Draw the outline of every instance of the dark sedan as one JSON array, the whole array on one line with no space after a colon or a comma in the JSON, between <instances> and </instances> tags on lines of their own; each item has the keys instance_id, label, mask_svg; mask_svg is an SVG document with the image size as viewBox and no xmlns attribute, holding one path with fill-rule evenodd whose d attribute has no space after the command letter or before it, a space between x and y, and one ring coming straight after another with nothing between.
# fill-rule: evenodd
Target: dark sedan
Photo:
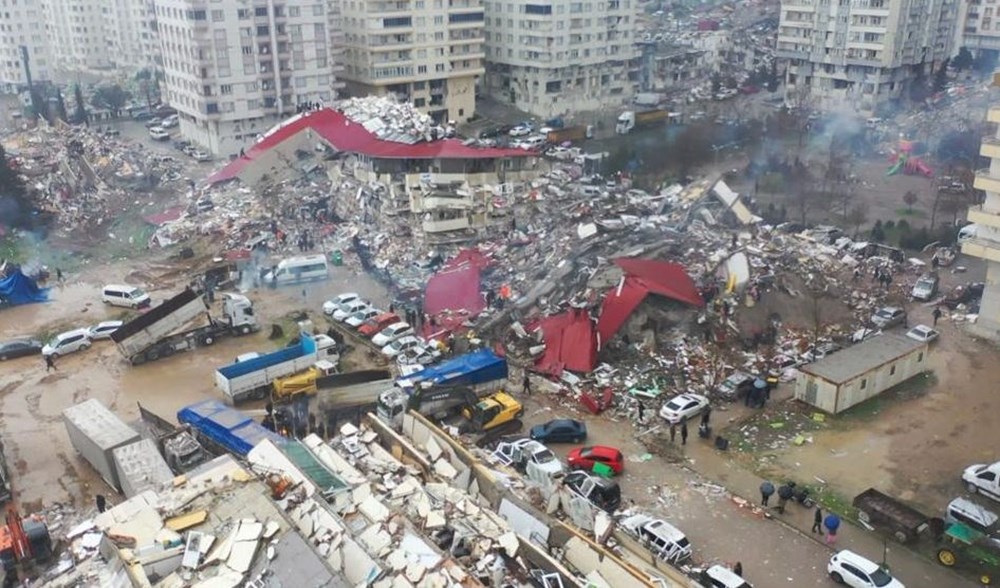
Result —
<instances>
[{"instance_id":1,"label":"dark sedan","mask_svg":"<svg viewBox=\"0 0 1000 588\"><path fill-rule=\"evenodd\" d=\"M32 339L16 339L0 342L0 361L21 357L40 354L43 344L39 341Z\"/></svg>"},{"instance_id":2,"label":"dark sedan","mask_svg":"<svg viewBox=\"0 0 1000 588\"><path fill-rule=\"evenodd\" d=\"M576 420L568 419L554 419L543 424L532 427L530 431L530 438L545 443L580 443L587 438L587 431L585 423Z\"/></svg>"}]
</instances>

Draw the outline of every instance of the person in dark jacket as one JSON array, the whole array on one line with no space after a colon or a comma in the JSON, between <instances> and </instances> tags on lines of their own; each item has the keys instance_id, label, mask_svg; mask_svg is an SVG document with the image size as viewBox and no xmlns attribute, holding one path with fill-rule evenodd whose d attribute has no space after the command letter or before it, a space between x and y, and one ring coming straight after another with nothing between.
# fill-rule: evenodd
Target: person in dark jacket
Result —
<instances>
[{"instance_id":1,"label":"person in dark jacket","mask_svg":"<svg viewBox=\"0 0 1000 588\"><path fill-rule=\"evenodd\" d=\"M818 534L822 534L822 525L823 517L821 507L817 506L814 513L814 522L811 531Z\"/></svg>"},{"instance_id":2,"label":"person in dark jacket","mask_svg":"<svg viewBox=\"0 0 1000 588\"><path fill-rule=\"evenodd\" d=\"M777 491L779 500L778 502L777 509L780 514L784 514L786 505L789 499L791 499L794 493L793 487L786 483L779 487Z\"/></svg>"},{"instance_id":3,"label":"person in dark jacket","mask_svg":"<svg viewBox=\"0 0 1000 588\"><path fill-rule=\"evenodd\" d=\"M682 445L686 445L686 443L688 436L688 429L687 425L686 418L681 419L681 433Z\"/></svg>"},{"instance_id":4,"label":"person in dark jacket","mask_svg":"<svg viewBox=\"0 0 1000 588\"><path fill-rule=\"evenodd\" d=\"M775 493L775 488L771 482L765 480L760 486L761 498L762 496L761 505L767 508L770 497Z\"/></svg>"},{"instance_id":5,"label":"person in dark jacket","mask_svg":"<svg viewBox=\"0 0 1000 588\"><path fill-rule=\"evenodd\" d=\"M742 565L740 561L737 561L733 568L733 573L737 575L738 576L742 577L743 569Z\"/></svg>"}]
</instances>

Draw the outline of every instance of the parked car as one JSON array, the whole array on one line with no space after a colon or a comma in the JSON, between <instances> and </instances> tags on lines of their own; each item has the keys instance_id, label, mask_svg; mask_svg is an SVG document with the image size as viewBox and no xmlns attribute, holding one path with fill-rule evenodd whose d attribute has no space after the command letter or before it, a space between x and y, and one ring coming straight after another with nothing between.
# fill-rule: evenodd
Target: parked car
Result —
<instances>
[{"instance_id":1,"label":"parked car","mask_svg":"<svg viewBox=\"0 0 1000 588\"><path fill-rule=\"evenodd\" d=\"M174 114L175 115L169 115L163 118L160 124L163 128L171 128L175 127L179 125L179 119L178 115Z\"/></svg>"},{"instance_id":2,"label":"parked car","mask_svg":"<svg viewBox=\"0 0 1000 588\"><path fill-rule=\"evenodd\" d=\"M732 570L724 566L716 564L705 570L701 574L699 578L700 583L707 588L753 588L750 584Z\"/></svg>"},{"instance_id":3,"label":"parked car","mask_svg":"<svg viewBox=\"0 0 1000 588\"><path fill-rule=\"evenodd\" d=\"M527 136L531 134L532 130L530 126L522 125L517 125L508 131L509 136L514 137L518 137Z\"/></svg>"},{"instance_id":4,"label":"parked car","mask_svg":"<svg viewBox=\"0 0 1000 588\"><path fill-rule=\"evenodd\" d=\"M720 398L730 401L734 401L746 395L753 387L754 378L743 372L736 372L725 379L719 386L716 391Z\"/></svg>"},{"instance_id":5,"label":"parked car","mask_svg":"<svg viewBox=\"0 0 1000 588\"><path fill-rule=\"evenodd\" d=\"M593 470L594 465L599 463L610 467L614 474L620 474L624 468L624 461L623 454L616 448L608 446L596 445L577 448L570 451L567 456L567 462L571 469L581 469L589 471Z\"/></svg>"},{"instance_id":6,"label":"parked car","mask_svg":"<svg viewBox=\"0 0 1000 588\"><path fill-rule=\"evenodd\" d=\"M881 329L887 329L905 323L906 319L906 312L902 308L894 307L883 307L874 313L871 318L871 323Z\"/></svg>"},{"instance_id":7,"label":"parked car","mask_svg":"<svg viewBox=\"0 0 1000 588\"><path fill-rule=\"evenodd\" d=\"M43 348L43 344L38 340L27 338L20 338L0 342L0 361L21 357L39 354Z\"/></svg>"},{"instance_id":8,"label":"parked car","mask_svg":"<svg viewBox=\"0 0 1000 588\"><path fill-rule=\"evenodd\" d=\"M936 330L926 325L921 324L915 326L906 333L906 337L925 343L929 343L935 340L939 337L939 332Z\"/></svg>"},{"instance_id":9,"label":"parked car","mask_svg":"<svg viewBox=\"0 0 1000 588\"><path fill-rule=\"evenodd\" d=\"M433 363L440 359L441 354L435 345L420 345L403 351L397 355L396 360L399 365L428 365Z\"/></svg>"},{"instance_id":10,"label":"parked car","mask_svg":"<svg viewBox=\"0 0 1000 588\"><path fill-rule=\"evenodd\" d=\"M163 120L159 117L154 116L145 120L144 126L148 129L155 127L159 127Z\"/></svg>"},{"instance_id":11,"label":"parked car","mask_svg":"<svg viewBox=\"0 0 1000 588\"><path fill-rule=\"evenodd\" d=\"M195 149L189 154L192 158L199 162L212 162L212 155L209 153L199 149Z\"/></svg>"},{"instance_id":12,"label":"parked car","mask_svg":"<svg viewBox=\"0 0 1000 588\"><path fill-rule=\"evenodd\" d=\"M621 528L638 539L657 557L669 562L680 563L690 558L692 552L690 542L680 530L665 521L640 514L634 514L620 521Z\"/></svg>"},{"instance_id":13,"label":"parked car","mask_svg":"<svg viewBox=\"0 0 1000 588\"><path fill-rule=\"evenodd\" d=\"M809 348L799 356L803 363L809 363L820 360L842 349L842 346L834 342L823 342Z\"/></svg>"},{"instance_id":14,"label":"parked car","mask_svg":"<svg viewBox=\"0 0 1000 588\"><path fill-rule=\"evenodd\" d=\"M860 555L848 550L842 550L832 556L828 565L828 573L835 582L855 588L906 588L901 582L892 577L889 572L877 564Z\"/></svg>"},{"instance_id":15,"label":"parked car","mask_svg":"<svg viewBox=\"0 0 1000 588\"><path fill-rule=\"evenodd\" d=\"M408 335L394 339L382 347L382 354L391 359L397 357L401 352L422 346L422 342L414 336Z\"/></svg>"},{"instance_id":16,"label":"parked car","mask_svg":"<svg viewBox=\"0 0 1000 588\"><path fill-rule=\"evenodd\" d=\"M498 127L490 127L483 130L478 133L478 139L491 139L499 137L503 134L503 130Z\"/></svg>"},{"instance_id":17,"label":"parked car","mask_svg":"<svg viewBox=\"0 0 1000 588\"><path fill-rule=\"evenodd\" d=\"M867 327L863 327L853 332L850 338L852 343L859 343L878 335L882 334L881 329L875 329Z\"/></svg>"},{"instance_id":18,"label":"parked car","mask_svg":"<svg viewBox=\"0 0 1000 588\"><path fill-rule=\"evenodd\" d=\"M499 443L493 456L506 465L510 465L522 471L527 471L530 464L548 476L552 477L563 472L563 465L552 451L538 441L531 439L520 439L515 441Z\"/></svg>"},{"instance_id":19,"label":"parked car","mask_svg":"<svg viewBox=\"0 0 1000 588\"><path fill-rule=\"evenodd\" d=\"M335 320L339 322L343 322L352 315L360 311L367 310L370 306L367 301L361 299L357 299L342 304L333 312L332 317Z\"/></svg>"},{"instance_id":20,"label":"parked car","mask_svg":"<svg viewBox=\"0 0 1000 588\"><path fill-rule=\"evenodd\" d=\"M368 320L374 318L383 312L381 310L371 307L367 307L356 312L345 319L345 324L354 328L358 328Z\"/></svg>"},{"instance_id":21,"label":"parked car","mask_svg":"<svg viewBox=\"0 0 1000 588\"><path fill-rule=\"evenodd\" d=\"M139 111L133 112L131 116L133 120L138 121L148 121L154 118L155 115L153 113L146 110Z\"/></svg>"},{"instance_id":22,"label":"parked car","mask_svg":"<svg viewBox=\"0 0 1000 588\"><path fill-rule=\"evenodd\" d=\"M563 478L563 483L574 493L586 499L595 506L611 514L621 506L621 490L618 483L583 471L567 472Z\"/></svg>"},{"instance_id":23,"label":"parked car","mask_svg":"<svg viewBox=\"0 0 1000 588\"><path fill-rule=\"evenodd\" d=\"M945 521L949 523L961 523L984 535L988 536L994 544L1000 543L1000 518L997 514L974 502L965 498L959 497L951 501L945 511Z\"/></svg>"},{"instance_id":24,"label":"parked car","mask_svg":"<svg viewBox=\"0 0 1000 588\"><path fill-rule=\"evenodd\" d=\"M358 299L361 297L356 293L343 293L325 302L322 307L323 313L327 315L331 315L339 308L341 304L353 301Z\"/></svg>"},{"instance_id":25,"label":"parked car","mask_svg":"<svg viewBox=\"0 0 1000 588\"><path fill-rule=\"evenodd\" d=\"M586 424L580 421L571 419L554 419L545 423L535 426L530 429L530 438L547 443L580 443L586 439L587 435L587 431Z\"/></svg>"},{"instance_id":26,"label":"parked car","mask_svg":"<svg viewBox=\"0 0 1000 588\"><path fill-rule=\"evenodd\" d=\"M377 346L382 347L402 337L415 334L413 329L407 322L398 322L386 327L372 338L372 342Z\"/></svg>"},{"instance_id":27,"label":"parked car","mask_svg":"<svg viewBox=\"0 0 1000 588\"><path fill-rule=\"evenodd\" d=\"M976 282L957 286L948 293L943 299L942 304L948 308L953 310L962 304L968 304L982 297L985 288L985 284L981 282Z\"/></svg>"},{"instance_id":28,"label":"parked car","mask_svg":"<svg viewBox=\"0 0 1000 588\"><path fill-rule=\"evenodd\" d=\"M89 330L89 336L91 340L98 340L110 338L112 333L122 326L123 321L117 320L110 321L105 321L93 326Z\"/></svg>"},{"instance_id":29,"label":"parked car","mask_svg":"<svg viewBox=\"0 0 1000 588\"><path fill-rule=\"evenodd\" d=\"M183 151L191 146L190 141L186 140L175 140L172 142L172 146L179 151Z\"/></svg>"},{"instance_id":30,"label":"parked car","mask_svg":"<svg viewBox=\"0 0 1000 588\"><path fill-rule=\"evenodd\" d=\"M42 355L56 357L82 350L87 349L91 346L91 342L88 329L80 328L58 334L51 339L42 349Z\"/></svg>"},{"instance_id":31,"label":"parked car","mask_svg":"<svg viewBox=\"0 0 1000 588\"><path fill-rule=\"evenodd\" d=\"M707 397L695 394L684 393L674 397L663 405L658 414L670 423L679 423L683 420L688 420L702 413L709 405L709 401Z\"/></svg>"},{"instance_id":32,"label":"parked car","mask_svg":"<svg viewBox=\"0 0 1000 588\"><path fill-rule=\"evenodd\" d=\"M149 134L152 139L158 141L164 141L170 139L170 133L162 128L163 127L155 126L149 129Z\"/></svg>"},{"instance_id":33,"label":"parked car","mask_svg":"<svg viewBox=\"0 0 1000 588\"><path fill-rule=\"evenodd\" d=\"M399 316L394 313L384 313L374 317L358 328L358 332L367 338L370 338L377 334L390 325L400 322Z\"/></svg>"},{"instance_id":34,"label":"parked car","mask_svg":"<svg viewBox=\"0 0 1000 588\"><path fill-rule=\"evenodd\" d=\"M922 301L929 301L936 295L938 290L939 278L936 273L929 273L920 277L914 285L911 291L911 295L914 299Z\"/></svg>"},{"instance_id":35,"label":"parked car","mask_svg":"<svg viewBox=\"0 0 1000 588\"><path fill-rule=\"evenodd\" d=\"M1000 501L1000 461L992 464L977 464L967 467L962 474L962 480L968 492L973 494L980 493L996 501Z\"/></svg>"}]
</instances>

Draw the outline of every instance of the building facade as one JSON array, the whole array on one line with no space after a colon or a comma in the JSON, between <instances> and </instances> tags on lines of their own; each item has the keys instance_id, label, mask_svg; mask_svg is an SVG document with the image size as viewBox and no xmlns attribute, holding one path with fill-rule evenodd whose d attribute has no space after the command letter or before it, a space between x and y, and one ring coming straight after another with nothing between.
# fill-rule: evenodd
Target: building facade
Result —
<instances>
[{"instance_id":1,"label":"building facade","mask_svg":"<svg viewBox=\"0 0 1000 588\"><path fill-rule=\"evenodd\" d=\"M21 87L26 87L27 83L23 57L26 50L31 70L32 81L51 81L51 69L52 63L44 17L44 9L40 0L0 0L0 69L0 91L12 92Z\"/></svg>"},{"instance_id":2,"label":"building facade","mask_svg":"<svg viewBox=\"0 0 1000 588\"><path fill-rule=\"evenodd\" d=\"M980 304L979 319L970 327L981 335L994 340L1000 340L1000 126L993 137L983 137L980 154L990 159L989 167L976 172L974 187L985 192L985 200L981 205L970 208L967 219L977 225L974 235L962 244L962 253L986 260L987 269L984 293ZM987 122L1000 124L1000 104L995 104L987 112Z\"/></svg>"},{"instance_id":3,"label":"building facade","mask_svg":"<svg viewBox=\"0 0 1000 588\"><path fill-rule=\"evenodd\" d=\"M181 135L217 155L234 156L277 122L296 112L305 103L326 103L335 98L338 87L331 62L336 53L330 41L330 27L337 19L326 2L311 4L278 4L271 0L163 0L156 2L157 25L162 53L167 102L179 111Z\"/></svg>"},{"instance_id":4,"label":"building facade","mask_svg":"<svg viewBox=\"0 0 1000 588\"><path fill-rule=\"evenodd\" d=\"M107 25L106 43L112 68L138 70L145 68L158 68L162 63L156 25L155 5L153 0L104 0L104 12Z\"/></svg>"},{"instance_id":5,"label":"building facade","mask_svg":"<svg viewBox=\"0 0 1000 588\"><path fill-rule=\"evenodd\" d=\"M533 114L547 118L576 112L593 111L627 105L639 84L640 51L636 43L636 30L639 5L637 0L486 0L486 65L485 90L494 97Z\"/></svg>"},{"instance_id":6,"label":"building facade","mask_svg":"<svg viewBox=\"0 0 1000 588\"><path fill-rule=\"evenodd\" d=\"M991 51L1000 51L1000 6L988 1L984 4L983 0L967 0L960 3L957 34L956 49L964 46L974 52L986 50Z\"/></svg>"},{"instance_id":7,"label":"building facade","mask_svg":"<svg viewBox=\"0 0 1000 588\"><path fill-rule=\"evenodd\" d=\"M92 0L47 0L44 4L49 47L57 69L69 71L96 71L110 69L113 65L108 39L112 34L114 23L112 2L96 2Z\"/></svg>"},{"instance_id":8,"label":"building facade","mask_svg":"<svg viewBox=\"0 0 1000 588\"><path fill-rule=\"evenodd\" d=\"M870 114L883 104L904 96L914 82L922 76L926 79L953 52L955 23L957 19L957 0L842 0L838 2L823 0L782 0L776 55L786 62L786 98L789 103L823 109L846 108Z\"/></svg>"},{"instance_id":9,"label":"building facade","mask_svg":"<svg viewBox=\"0 0 1000 588\"><path fill-rule=\"evenodd\" d=\"M344 70L342 75L349 94L355 96L392 94L411 103L441 124L450 120L461 122L470 119L474 113L477 81L484 72L483 34L484 12L481 0L348 0L341 3L344 27Z\"/></svg>"}]
</instances>

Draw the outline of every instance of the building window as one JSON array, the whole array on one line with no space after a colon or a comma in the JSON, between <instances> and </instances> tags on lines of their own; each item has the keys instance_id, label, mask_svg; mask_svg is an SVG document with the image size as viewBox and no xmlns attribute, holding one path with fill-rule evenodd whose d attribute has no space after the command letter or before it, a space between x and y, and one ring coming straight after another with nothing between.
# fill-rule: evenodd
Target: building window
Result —
<instances>
[{"instance_id":1,"label":"building window","mask_svg":"<svg viewBox=\"0 0 1000 588\"><path fill-rule=\"evenodd\" d=\"M448 18L449 23L459 23L480 22L484 22L484 13L479 12L477 13L468 13L450 14Z\"/></svg>"},{"instance_id":2,"label":"building window","mask_svg":"<svg viewBox=\"0 0 1000 588\"><path fill-rule=\"evenodd\" d=\"M218 104L216 103L207 103L206 106L206 112L209 114L215 114L219 112Z\"/></svg>"},{"instance_id":3,"label":"building window","mask_svg":"<svg viewBox=\"0 0 1000 588\"><path fill-rule=\"evenodd\" d=\"M260 25L256 27L256 31L258 36L265 36L269 35L269 27L265 25Z\"/></svg>"},{"instance_id":4,"label":"building window","mask_svg":"<svg viewBox=\"0 0 1000 588\"><path fill-rule=\"evenodd\" d=\"M222 84L219 91L221 95L226 95L231 94L233 90L232 85L228 84Z\"/></svg>"},{"instance_id":5,"label":"building window","mask_svg":"<svg viewBox=\"0 0 1000 588\"><path fill-rule=\"evenodd\" d=\"M525 12L528 14L548 15L552 14L552 5L545 5L529 4L525 6Z\"/></svg>"},{"instance_id":6,"label":"building window","mask_svg":"<svg viewBox=\"0 0 1000 588\"><path fill-rule=\"evenodd\" d=\"M238 19L243 20L249 19L251 14L249 9L239 9L238 12Z\"/></svg>"},{"instance_id":7,"label":"building window","mask_svg":"<svg viewBox=\"0 0 1000 588\"><path fill-rule=\"evenodd\" d=\"M260 17L265 17L269 14L268 13L267 7L255 7L254 12L255 16Z\"/></svg>"},{"instance_id":8,"label":"building window","mask_svg":"<svg viewBox=\"0 0 1000 588\"><path fill-rule=\"evenodd\" d=\"M862 379L860 383L860 389L862 390L866 389L867 385L867 379Z\"/></svg>"},{"instance_id":9,"label":"building window","mask_svg":"<svg viewBox=\"0 0 1000 588\"><path fill-rule=\"evenodd\" d=\"M383 18L383 28L400 27L408 27L412 25L412 21L411 17L397 17L393 18Z\"/></svg>"},{"instance_id":10,"label":"building window","mask_svg":"<svg viewBox=\"0 0 1000 588\"><path fill-rule=\"evenodd\" d=\"M220 22L224 20L224 10L211 10L212 22Z\"/></svg>"},{"instance_id":11,"label":"building window","mask_svg":"<svg viewBox=\"0 0 1000 588\"><path fill-rule=\"evenodd\" d=\"M317 4L313 5L313 15L316 16L322 16L324 13L324 5L322 4Z\"/></svg>"},{"instance_id":12,"label":"building window","mask_svg":"<svg viewBox=\"0 0 1000 588\"><path fill-rule=\"evenodd\" d=\"M290 17L299 17L300 15L300 7L296 6L289 6L289 8L288 13Z\"/></svg>"},{"instance_id":13,"label":"building window","mask_svg":"<svg viewBox=\"0 0 1000 588\"><path fill-rule=\"evenodd\" d=\"M424 107L427 101L423 98L415 98L413 102L414 106L418 108Z\"/></svg>"}]
</instances>

